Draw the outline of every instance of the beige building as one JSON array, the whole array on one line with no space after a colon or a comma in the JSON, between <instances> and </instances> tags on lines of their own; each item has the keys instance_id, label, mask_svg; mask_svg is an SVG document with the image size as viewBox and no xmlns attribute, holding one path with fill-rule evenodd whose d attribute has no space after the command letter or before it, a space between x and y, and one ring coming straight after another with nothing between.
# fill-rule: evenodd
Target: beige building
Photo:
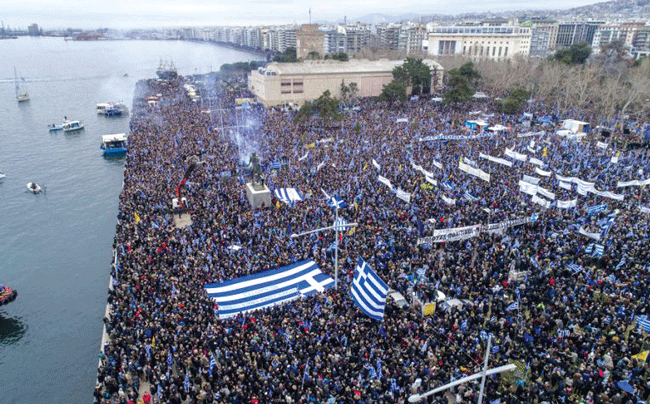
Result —
<instances>
[{"instance_id":1,"label":"beige building","mask_svg":"<svg viewBox=\"0 0 650 404\"><path fill-rule=\"evenodd\" d=\"M296 32L296 46L297 58L304 59L308 56L310 52L316 52L321 59L324 54L324 41L325 33L319 30L319 24L303 24Z\"/></svg>"},{"instance_id":2,"label":"beige building","mask_svg":"<svg viewBox=\"0 0 650 404\"><path fill-rule=\"evenodd\" d=\"M528 57L530 52L531 38L531 28L525 27L504 25L500 26L457 26L435 27L428 34L428 53L433 56L462 56L474 59L508 60L518 56Z\"/></svg>"},{"instance_id":3,"label":"beige building","mask_svg":"<svg viewBox=\"0 0 650 404\"><path fill-rule=\"evenodd\" d=\"M384 86L393 80L392 72L395 67L404 64L402 60L393 61L385 60L374 61L354 59L347 62L342 62L331 60L306 61L301 63L271 63L266 66L250 73L248 82L249 88L255 95L257 100L267 106L287 104L301 105L308 101L315 100L327 90L335 97L340 97L340 89L341 83L349 84L355 82L358 89L357 97L374 97L380 94ZM424 62L432 69L432 80L438 80L432 84L432 89L438 88L442 83L444 68L433 60L425 58Z\"/></svg>"}]
</instances>

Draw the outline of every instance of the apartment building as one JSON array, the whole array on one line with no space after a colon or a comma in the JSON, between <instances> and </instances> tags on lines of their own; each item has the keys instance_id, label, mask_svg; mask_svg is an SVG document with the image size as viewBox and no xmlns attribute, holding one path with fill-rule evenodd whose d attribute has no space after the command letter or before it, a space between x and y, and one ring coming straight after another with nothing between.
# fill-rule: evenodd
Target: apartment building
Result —
<instances>
[{"instance_id":1,"label":"apartment building","mask_svg":"<svg viewBox=\"0 0 650 404\"><path fill-rule=\"evenodd\" d=\"M585 42L589 44L592 44L596 31L600 25L604 24L604 22L560 22L558 25L557 39L554 47L568 47L575 43Z\"/></svg>"},{"instance_id":2,"label":"apartment building","mask_svg":"<svg viewBox=\"0 0 650 404\"><path fill-rule=\"evenodd\" d=\"M546 57L554 50L557 39L558 23L551 21L539 21L531 24L532 31L531 32L530 57Z\"/></svg>"},{"instance_id":3,"label":"apartment building","mask_svg":"<svg viewBox=\"0 0 650 404\"><path fill-rule=\"evenodd\" d=\"M636 34L639 30L645 27L645 22L625 22L623 23L611 23L600 25L595 32L593 40L591 44L594 53L598 53L601 47L612 42L619 41L623 43L626 47L631 48Z\"/></svg>"}]
</instances>

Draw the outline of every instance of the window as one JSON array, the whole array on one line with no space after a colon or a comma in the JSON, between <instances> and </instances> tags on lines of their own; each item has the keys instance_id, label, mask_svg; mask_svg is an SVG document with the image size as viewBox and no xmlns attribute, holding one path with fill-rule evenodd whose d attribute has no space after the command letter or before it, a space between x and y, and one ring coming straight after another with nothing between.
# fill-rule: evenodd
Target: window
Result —
<instances>
[{"instance_id":1,"label":"window","mask_svg":"<svg viewBox=\"0 0 650 404\"><path fill-rule=\"evenodd\" d=\"M504 57L507 57L508 53L508 48L506 45L504 53Z\"/></svg>"}]
</instances>

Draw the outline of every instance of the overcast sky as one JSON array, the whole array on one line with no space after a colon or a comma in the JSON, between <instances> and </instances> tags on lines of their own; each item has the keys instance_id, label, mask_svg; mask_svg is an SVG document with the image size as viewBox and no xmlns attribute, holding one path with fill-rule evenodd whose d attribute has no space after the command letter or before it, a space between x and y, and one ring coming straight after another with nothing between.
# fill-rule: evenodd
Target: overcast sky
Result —
<instances>
[{"instance_id":1,"label":"overcast sky","mask_svg":"<svg viewBox=\"0 0 650 404\"><path fill-rule=\"evenodd\" d=\"M313 21L339 21L346 15L349 21L373 12L394 15L407 13L428 14L457 14L470 12L541 9L563 9L595 3L597 0L549 0L543 1L521 0L492 0L470 1L446 0L403 0L399 1L379 0L233 0L112 0L104 1L82 0L0 0L0 17L6 26L25 27L31 23L37 23L45 29L74 27L81 28L129 28L212 25L275 25L289 23L307 23L309 16L308 12L311 5Z\"/></svg>"}]
</instances>

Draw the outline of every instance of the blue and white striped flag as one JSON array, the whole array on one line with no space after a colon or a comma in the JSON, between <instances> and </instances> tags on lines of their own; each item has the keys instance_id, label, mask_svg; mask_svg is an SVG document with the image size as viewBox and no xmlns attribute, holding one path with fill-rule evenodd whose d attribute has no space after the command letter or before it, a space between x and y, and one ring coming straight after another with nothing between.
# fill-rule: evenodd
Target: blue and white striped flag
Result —
<instances>
[{"instance_id":1,"label":"blue and white striped flag","mask_svg":"<svg viewBox=\"0 0 650 404\"><path fill-rule=\"evenodd\" d=\"M478 198L470 194L469 192L465 191L464 196L466 199L473 200L477 200Z\"/></svg>"},{"instance_id":2,"label":"blue and white striped flag","mask_svg":"<svg viewBox=\"0 0 650 404\"><path fill-rule=\"evenodd\" d=\"M190 387L190 382L189 373L190 372L186 373L183 386L185 392L188 392Z\"/></svg>"},{"instance_id":3,"label":"blue and white striped flag","mask_svg":"<svg viewBox=\"0 0 650 404\"><path fill-rule=\"evenodd\" d=\"M646 315L639 315L637 316L636 317L636 325L644 331L642 332L649 333L650 331L650 319L649 321Z\"/></svg>"},{"instance_id":4,"label":"blue and white striped flag","mask_svg":"<svg viewBox=\"0 0 650 404\"><path fill-rule=\"evenodd\" d=\"M335 219L334 224L333 226L334 230L341 232L345 230L346 229L345 224L346 226L347 222L344 218L339 217L338 219Z\"/></svg>"},{"instance_id":5,"label":"blue and white striped flag","mask_svg":"<svg viewBox=\"0 0 650 404\"><path fill-rule=\"evenodd\" d=\"M466 317L461 323L460 327L463 332L466 332L468 328L468 320Z\"/></svg>"},{"instance_id":6,"label":"blue and white striped flag","mask_svg":"<svg viewBox=\"0 0 650 404\"><path fill-rule=\"evenodd\" d=\"M600 244L594 244L594 250L592 256L599 258L601 258L604 252L604 246Z\"/></svg>"},{"instance_id":7,"label":"blue and white striped flag","mask_svg":"<svg viewBox=\"0 0 650 404\"><path fill-rule=\"evenodd\" d=\"M274 194L277 199L283 202L288 205L292 205L295 202L302 201L303 199L295 188L277 188L274 190Z\"/></svg>"},{"instance_id":8,"label":"blue and white striped flag","mask_svg":"<svg viewBox=\"0 0 650 404\"><path fill-rule=\"evenodd\" d=\"M383 321L384 311L388 289L386 284L369 266L362 258L359 258L350 292L355 303L366 315L376 320Z\"/></svg>"},{"instance_id":9,"label":"blue and white striped flag","mask_svg":"<svg viewBox=\"0 0 650 404\"><path fill-rule=\"evenodd\" d=\"M168 350L167 364L171 366L173 363L173 357L171 351L172 350Z\"/></svg>"},{"instance_id":10,"label":"blue and white striped flag","mask_svg":"<svg viewBox=\"0 0 650 404\"><path fill-rule=\"evenodd\" d=\"M507 306L505 310L507 311L511 311L518 310L519 308L519 303L517 302L515 302Z\"/></svg>"},{"instance_id":11,"label":"blue and white striped flag","mask_svg":"<svg viewBox=\"0 0 650 404\"><path fill-rule=\"evenodd\" d=\"M377 377L380 379L384 378L383 377L382 366L382 362L380 358L378 356L376 359L376 365Z\"/></svg>"},{"instance_id":12,"label":"blue and white striped flag","mask_svg":"<svg viewBox=\"0 0 650 404\"><path fill-rule=\"evenodd\" d=\"M616 267L616 270L618 270L623 266L626 264L626 257L624 256L619 262Z\"/></svg>"},{"instance_id":13,"label":"blue and white striped flag","mask_svg":"<svg viewBox=\"0 0 650 404\"><path fill-rule=\"evenodd\" d=\"M591 243L586 247L584 252L587 254L591 254L593 252L594 244L595 243Z\"/></svg>"},{"instance_id":14,"label":"blue and white striped flag","mask_svg":"<svg viewBox=\"0 0 650 404\"><path fill-rule=\"evenodd\" d=\"M213 354L211 353L210 357L209 374L211 378L212 376L214 367L215 369L217 365L217 364L216 360Z\"/></svg>"},{"instance_id":15,"label":"blue and white striped flag","mask_svg":"<svg viewBox=\"0 0 650 404\"><path fill-rule=\"evenodd\" d=\"M277 161L272 161L270 164L270 169L273 170L279 170L281 167L281 162L276 160Z\"/></svg>"},{"instance_id":16,"label":"blue and white striped flag","mask_svg":"<svg viewBox=\"0 0 650 404\"><path fill-rule=\"evenodd\" d=\"M595 205L587 207L587 211L588 215L592 215L600 212L606 210L608 205L606 204L598 204L600 205Z\"/></svg>"},{"instance_id":17,"label":"blue and white striped flag","mask_svg":"<svg viewBox=\"0 0 650 404\"><path fill-rule=\"evenodd\" d=\"M290 265L218 283L203 285L207 293L219 306L219 315L221 319L233 317L240 313L270 307L321 292L334 286L334 281L330 276L323 273L314 261L308 260L298 262Z\"/></svg>"},{"instance_id":18,"label":"blue and white striped flag","mask_svg":"<svg viewBox=\"0 0 650 404\"><path fill-rule=\"evenodd\" d=\"M328 205L334 209L341 209L347 207L347 203L340 197L338 196L333 196L328 199Z\"/></svg>"},{"instance_id":19,"label":"blue and white striped flag","mask_svg":"<svg viewBox=\"0 0 650 404\"><path fill-rule=\"evenodd\" d=\"M494 345L492 348L492 353L497 353L501 350L500 349L498 345Z\"/></svg>"},{"instance_id":20,"label":"blue and white striped flag","mask_svg":"<svg viewBox=\"0 0 650 404\"><path fill-rule=\"evenodd\" d=\"M583 267L579 265L573 263L568 265L568 269L570 269L575 275L583 270Z\"/></svg>"}]
</instances>

